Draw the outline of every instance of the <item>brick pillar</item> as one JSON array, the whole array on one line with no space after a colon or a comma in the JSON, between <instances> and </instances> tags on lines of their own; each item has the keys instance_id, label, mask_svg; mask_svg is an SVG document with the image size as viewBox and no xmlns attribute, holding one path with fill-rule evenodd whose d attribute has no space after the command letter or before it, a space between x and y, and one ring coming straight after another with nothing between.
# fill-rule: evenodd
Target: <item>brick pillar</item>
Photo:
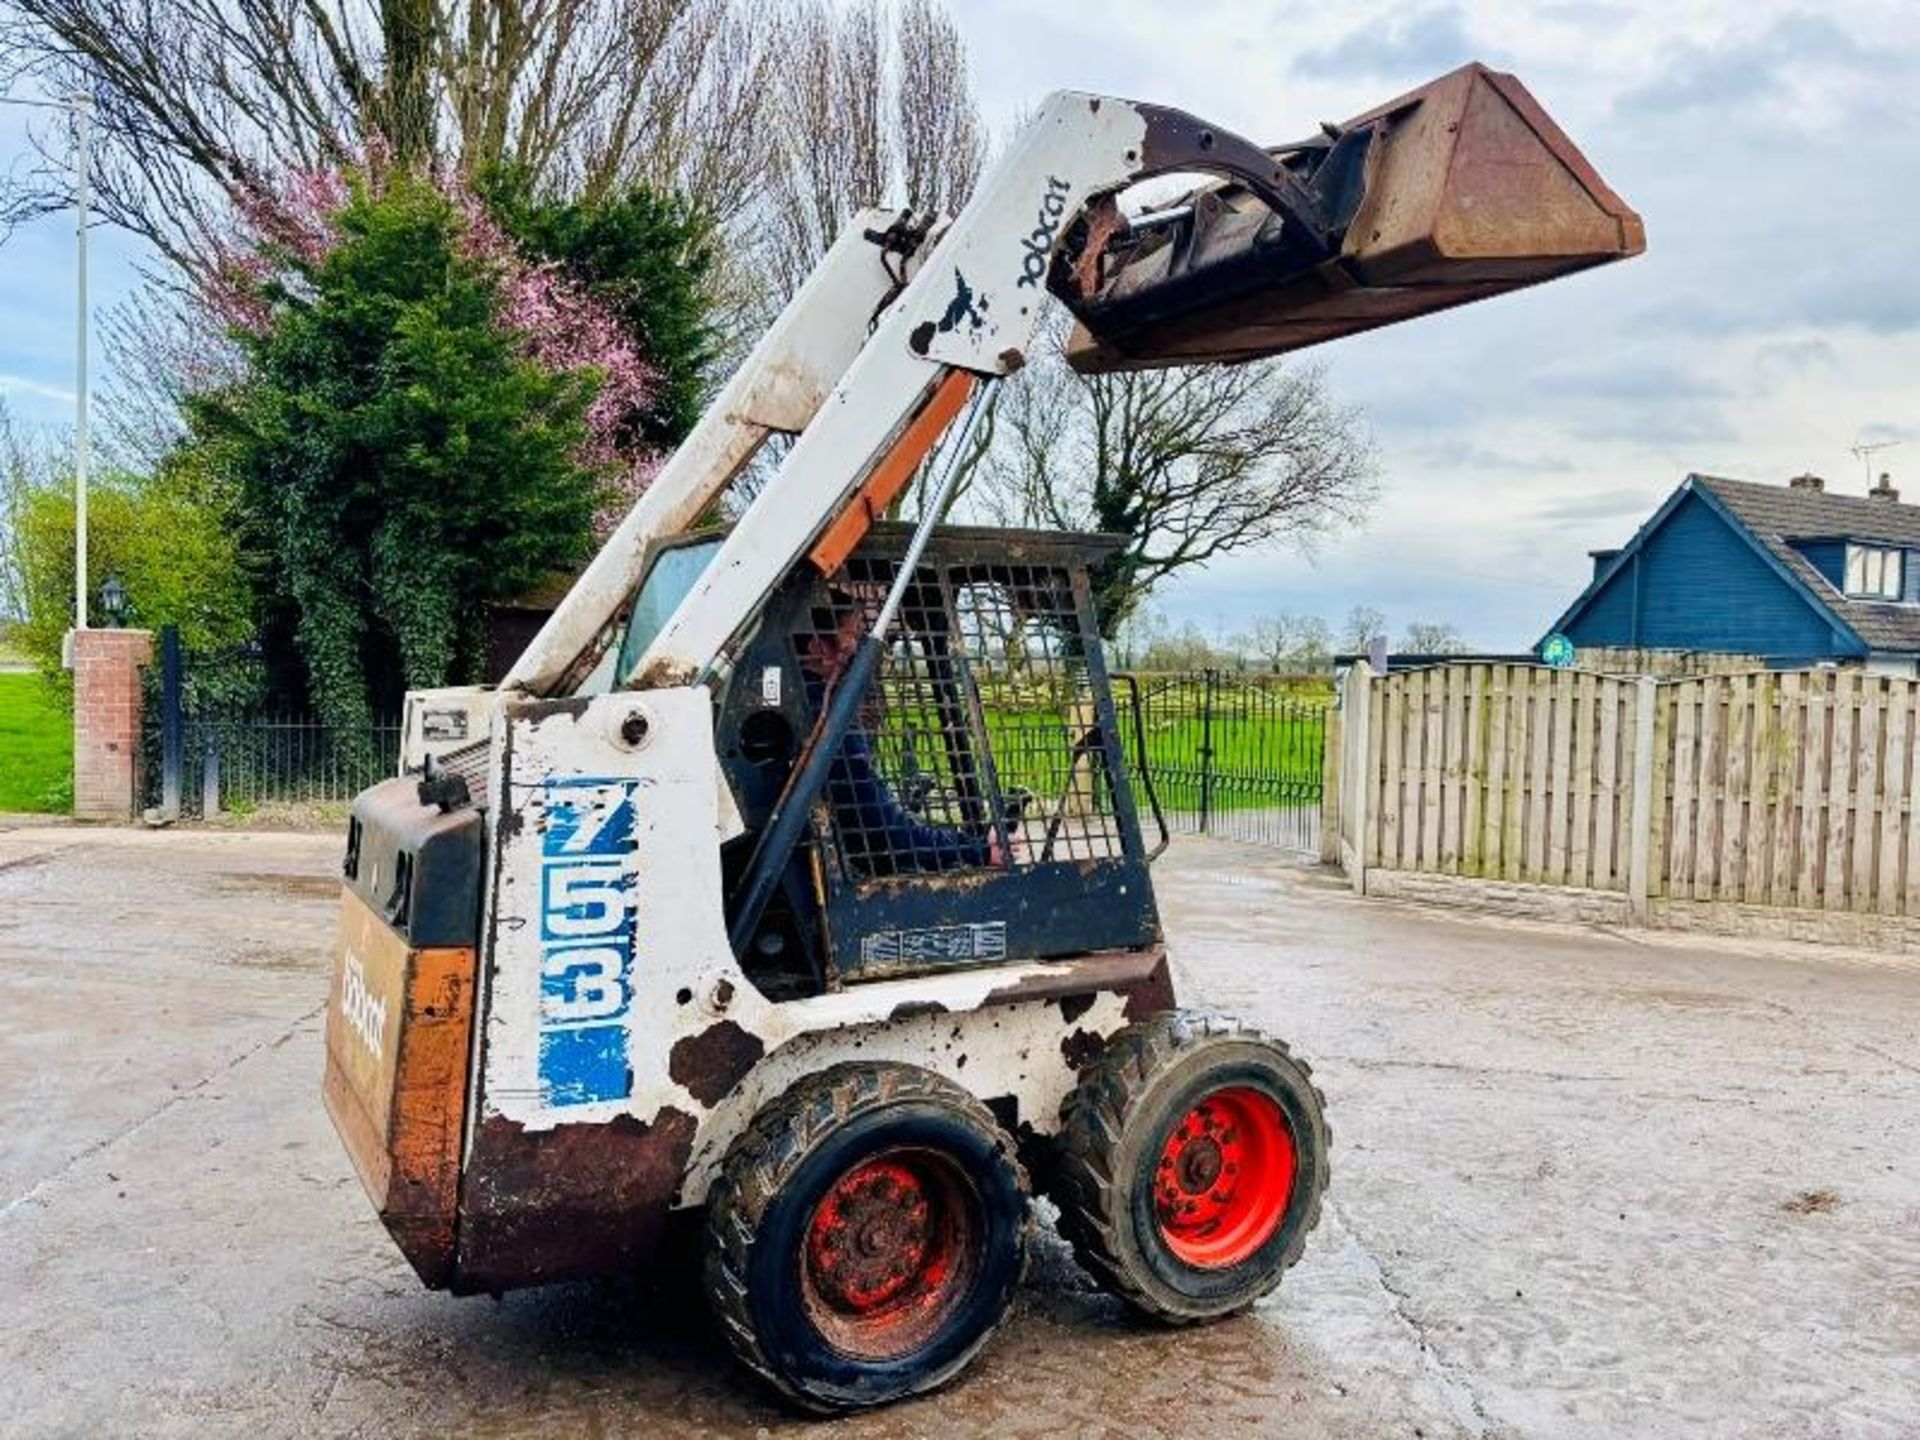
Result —
<instances>
[{"instance_id":1,"label":"brick pillar","mask_svg":"<svg viewBox=\"0 0 1920 1440\"><path fill-rule=\"evenodd\" d=\"M90 629L71 631L71 657L74 676L74 812L77 818L126 822L135 817L139 807L139 751L142 703L140 671L152 658L152 632L142 630Z\"/></svg>"}]
</instances>

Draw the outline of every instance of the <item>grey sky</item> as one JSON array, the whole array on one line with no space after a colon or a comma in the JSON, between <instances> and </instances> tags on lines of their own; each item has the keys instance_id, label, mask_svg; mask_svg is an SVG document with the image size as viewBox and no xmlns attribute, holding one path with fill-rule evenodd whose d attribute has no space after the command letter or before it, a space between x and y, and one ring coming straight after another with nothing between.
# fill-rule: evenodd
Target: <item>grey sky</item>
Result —
<instances>
[{"instance_id":1,"label":"grey sky","mask_svg":"<svg viewBox=\"0 0 1920 1440\"><path fill-rule=\"evenodd\" d=\"M1163 595L1170 613L1231 631L1258 612L1314 611L1335 619L1357 602L1382 608L1397 631L1412 619L1451 620L1484 647L1524 647L1581 587L1589 548L1618 544L1689 469L1777 480L1811 467L1848 490L1867 483L1847 448L1859 438L1910 440L1881 459L1920 496L1920 189L1920 9L1909 0L1841 0L1818 8L1772 0L1480 0L1466 5L1353 0L1337 5L1251 0L1111 0L1071 7L1050 0L953 0L989 116L999 128L1050 88L1077 87L1177 103L1259 140L1292 139L1474 58L1517 72L1647 222L1649 254L1630 263L1324 349L1337 394L1366 408L1386 462L1384 499L1370 526L1304 557L1287 551L1226 560ZM0 389L27 420L64 424L71 407L70 221L58 216L18 232L0 252ZM97 288L104 301L131 283L128 245L101 236ZM20 113L0 109L0 157L20 154Z\"/></svg>"},{"instance_id":2,"label":"grey sky","mask_svg":"<svg viewBox=\"0 0 1920 1440\"><path fill-rule=\"evenodd\" d=\"M1848 0L1817 8L1755 0L1433 4L1122 0L1069 8L1044 0L972 0L958 7L987 106L998 120L1060 85L1133 94L1186 106L1261 141L1289 138L1362 109L1472 58L1517 72L1647 222L1649 254L1623 265L1323 349L1335 390L1368 410L1386 465L1384 502L1365 532L1323 545L1311 559L1284 552L1231 559L1164 594L1165 608L1210 629L1262 611L1306 610L1336 618L1357 602L1383 608L1397 632L1411 619L1453 620L1479 645L1526 646L1585 583L1588 549L1620 543L1689 469L1777 480L1811 467L1846 489L1866 486L1849 446L1859 437L1913 441L1881 457L1920 496L1920 192L1920 9L1907 0Z\"/></svg>"}]
</instances>

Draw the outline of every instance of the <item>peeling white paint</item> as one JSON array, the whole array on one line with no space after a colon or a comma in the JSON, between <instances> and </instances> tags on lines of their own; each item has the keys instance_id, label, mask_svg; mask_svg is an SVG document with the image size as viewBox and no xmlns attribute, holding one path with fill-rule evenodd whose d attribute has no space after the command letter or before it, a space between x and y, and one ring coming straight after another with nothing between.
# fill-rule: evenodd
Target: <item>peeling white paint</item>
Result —
<instances>
[{"instance_id":1,"label":"peeling white paint","mask_svg":"<svg viewBox=\"0 0 1920 1440\"><path fill-rule=\"evenodd\" d=\"M1067 969L1061 964L1026 962L869 984L776 1005L756 990L731 953L725 929L719 851L723 821L710 700L702 688L647 693L652 722L644 746L621 746L608 719L633 706L632 695L599 696L562 709L551 703L508 704L499 721L494 756L496 884L484 940L484 1018L476 1119L498 1114L530 1129L606 1122L622 1114L648 1123L667 1106L697 1116L700 1129L680 1203L703 1201L714 1164L760 1105L801 1076L846 1059L894 1059L927 1067L988 1098L1015 1097L1022 1119L1044 1134L1057 1128L1059 1106L1074 1078L1061 1042L1077 1030L1104 1036L1124 1025L1122 998L1106 992L1070 1024L1054 1000L987 1005L993 993ZM622 1012L631 1085L621 1098L560 1104L542 1075L543 916L554 903L548 836L555 821L544 783L556 775L632 795L632 846L620 860L631 935L630 1000ZM724 1018L760 1040L767 1053L738 1087L710 1109L668 1073L675 1043L706 1033ZM608 817L598 809L574 822L600 835Z\"/></svg>"}]
</instances>

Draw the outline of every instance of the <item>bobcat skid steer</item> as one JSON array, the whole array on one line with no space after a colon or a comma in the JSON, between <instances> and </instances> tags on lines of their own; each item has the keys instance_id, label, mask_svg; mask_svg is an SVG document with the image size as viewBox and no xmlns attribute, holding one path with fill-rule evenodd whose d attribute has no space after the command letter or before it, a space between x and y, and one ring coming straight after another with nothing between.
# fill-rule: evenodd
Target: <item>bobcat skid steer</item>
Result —
<instances>
[{"instance_id":1,"label":"bobcat skid steer","mask_svg":"<svg viewBox=\"0 0 1920 1440\"><path fill-rule=\"evenodd\" d=\"M383 1221L426 1285L478 1293L650 1266L675 1215L704 1218L706 1287L739 1358L797 1404L825 1412L874 1405L938 1386L965 1367L1006 1312L1025 1262L1036 1183L1092 1276L1148 1315L1179 1324L1245 1310L1300 1256L1328 1182L1328 1129L1305 1063L1250 1025L1180 1005L1157 913L1139 805L1151 796L1136 712L1105 670L1089 575L1111 551L1102 538L936 526L983 394L1021 364L1051 297L1078 319L1070 357L1086 370L1247 360L1317 343L1639 253L1641 225L1513 78L1472 65L1300 144L1266 150L1177 110L1074 92L1053 95L958 217L859 214L497 688L411 695L402 774L363 793L352 808L327 1036L326 1103ZM793 437L780 464L730 530L694 528L773 433ZM1182 200L1130 216L1120 198L1142 179L1210 176ZM926 478L919 525L877 524L916 473Z\"/></svg>"}]
</instances>

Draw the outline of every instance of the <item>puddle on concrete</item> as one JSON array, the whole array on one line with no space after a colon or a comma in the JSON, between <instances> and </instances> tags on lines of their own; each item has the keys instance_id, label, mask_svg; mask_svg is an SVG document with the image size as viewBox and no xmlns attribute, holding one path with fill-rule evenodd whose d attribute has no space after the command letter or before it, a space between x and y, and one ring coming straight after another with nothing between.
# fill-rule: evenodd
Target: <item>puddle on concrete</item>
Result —
<instances>
[{"instance_id":1,"label":"puddle on concrete","mask_svg":"<svg viewBox=\"0 0 1920 1440\"><path fill-rule=\"evenodd\" d=\"M327 968L328 955L322 950L302 950L292 951L257 948L241 952L231 957L228 963L245 968L284 972L308 972Z\"/></svg>"},{"instance_id":2,"label":"puddle on concrete","mask_svg":"<svg viewBox=\"0 0 1920 1440\"><path fill-rule=\"evenodd\" d=\"M341 891L341 880L332 876L268 872L224 872L214 877L216 887L223 890L253 893L270 893L298 899L336 899Z\"/></svg>"}]
</instances>

